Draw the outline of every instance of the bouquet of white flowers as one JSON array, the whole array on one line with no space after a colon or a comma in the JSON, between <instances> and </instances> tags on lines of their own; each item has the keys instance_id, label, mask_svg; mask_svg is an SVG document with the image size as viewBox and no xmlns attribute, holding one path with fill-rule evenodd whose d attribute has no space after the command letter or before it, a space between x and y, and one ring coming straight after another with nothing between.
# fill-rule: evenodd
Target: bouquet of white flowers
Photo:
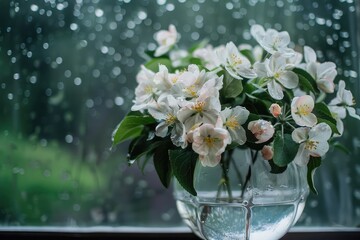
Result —
<instances>
[{"instance_id":1,"label":"bouquet of white flowers","mask_svg":"<svg viewBox=\"0 0 360 240\"><path fill-rule=\"evenodd\" d=\"M228 166L223 155L231 152L236 148L249 148L256 152L260 152L271 168L273 174L284 172L288 164L293 161L298 165L308 165L308 181L310 189L316 192L313 182L313 170L318 167L336 137L340 137L345 129L342 121L347 115L359 119L355 112L353 94L345 88L345 82L341 79L336 86L334 80L337 75L336 65L331 62L318 63L316 53L312 48L305 46L302 54L289 47L290 39L288 32L279 32L273 29L265 29L259 25L251 25L251 34L259 45L253 47L245 44L237 46L232 42L216 47L209 45L204 41L187 50L180 49L176 46L180 36L171 24L168 31L162 30L155 34L155 39L159 45L155 52L147 52L150 60L142 66L136 78L138 85L135 90L135 100L130 113L122 120L113 133L113 145L130 139L129 152L129 165L140 159L145 159L143 165L153 158L155 168L164 186L169 187L171 178L175 176L184 189L194 195L193 176L196 162L200 161L203 166L213 167L219 164ZM325 102L327 94L333 93L337 89L336 96L330 102Z\"/></svg>"}]
</instances>

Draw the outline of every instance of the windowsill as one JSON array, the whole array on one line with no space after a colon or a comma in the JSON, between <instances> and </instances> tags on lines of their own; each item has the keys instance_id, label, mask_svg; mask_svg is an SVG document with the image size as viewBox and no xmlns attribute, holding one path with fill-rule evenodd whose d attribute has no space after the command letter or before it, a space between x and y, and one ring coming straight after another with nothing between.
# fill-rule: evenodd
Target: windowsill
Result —
<instances>
[{"instance_id":1,"label":"windowsill","mask_svg":"<svg viewBox=\"0 0 360 240\"><path fill-rule=\"evenodd\" d=\"M137 239L199 239L186 227L152 228L154 227L105 227L100 226L96 227L17 227L0 227L0 238L4 239L57 239ZM308 228L302 227L294 227L281 240L315 240L320 239L335 240L340 239L355 240L360 239L360 228L343 228L321 227Z\"/></svg>"}]
</instances>

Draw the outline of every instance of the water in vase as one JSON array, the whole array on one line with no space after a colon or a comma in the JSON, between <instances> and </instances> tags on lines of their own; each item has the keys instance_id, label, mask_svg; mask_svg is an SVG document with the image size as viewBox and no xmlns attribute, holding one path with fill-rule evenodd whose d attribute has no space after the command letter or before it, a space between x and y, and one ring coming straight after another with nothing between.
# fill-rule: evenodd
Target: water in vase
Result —
<instances>
[{"instance_id":1,"label":"water in vase","mask_svg":"<svg viewBox=\"0 0 360 240\"><path fill-rule=\"evenodd\" d=\"M240 203L196 203L190 200L177 200L177 204L179 212L185 222L193 231L198 236L205 239L241 239L258 240L267 239L269 240L281 238L293 224L297 215L304 209L299 205L299 200L292 202L277 204L254 204L250 202Z\"/></svg>"}]
</instances>

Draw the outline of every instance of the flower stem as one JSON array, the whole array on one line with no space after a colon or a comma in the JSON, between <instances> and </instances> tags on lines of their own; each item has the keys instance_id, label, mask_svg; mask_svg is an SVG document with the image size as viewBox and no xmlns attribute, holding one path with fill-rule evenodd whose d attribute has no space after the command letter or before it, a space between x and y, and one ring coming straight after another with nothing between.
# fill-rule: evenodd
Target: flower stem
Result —
<instances>
[{"instance_id":1,"label":"flower stem","mask_svg":"<svg viewBox=\"0 0 360 240\"><path fill-rule=\"evenodd\" d=\"M245 191L246 188L250 180L251 176L251 169L257 158L258 152L260 151L255 151L255 153L251 150L250 149L251 155L251 162L248 169L248 173L247 173L245 181L243 185L241 194L241 198L243 198Z\"/></svg>"},{"instance_id":2,"label":"flower stem","mask_svg":"<svg viewBox=\"0 0 360 240\"><path fill-rule=\"evenodd\" d=\"M232 192L228 175L228 173L230 162L232 155L233 150L229 150L227 153L226 158L222 158L221 162L222 172L222 177L221 182L219 187L224 186L225 190L226 189L228 196L228 201L231 202L232 200ZM219 192L219 188L218 191L217 197L221 196L220 195ZM225 153L224 156L222 157L225 157Z\"/></svg>"}]
</instances>

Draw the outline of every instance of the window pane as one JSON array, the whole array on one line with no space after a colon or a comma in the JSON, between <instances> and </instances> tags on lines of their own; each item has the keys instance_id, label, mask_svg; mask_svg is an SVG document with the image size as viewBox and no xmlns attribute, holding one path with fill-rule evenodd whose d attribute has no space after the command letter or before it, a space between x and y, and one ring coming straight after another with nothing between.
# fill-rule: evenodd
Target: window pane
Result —
<instances>
[{"instance_id":1,"label":"window pane","mask_svg":"<svg viewBox=\"0 0 360 240\"><path fill-rule=\"evenodd\" d=\"M359 102L359 91L358 20L356 16L356 5L351 1L337 1L325 0L320 2L292 0L206 1L168 1L164 0L152 1L46 0L34 1L0 1L0 226L34 226L84 226L103 225L126 226L176 226L181 224L171 192L163 188L151 164L147 165L142 171L140 166L127 167L126 153L128 145L124 144L111 151L111 135L114 128L131 107L136 84L135 77L145 57L144 51L156 49L153 33L173 23L181 35L180 45L188 47L206 37L212 45L224 44L230 40L236 43L255 43L250 39L249 24L257 23L291 33L292 45L300 50L304 44L316 49L320 61L333 61L338 65L339 79L345 80ZM360 224L360 166L358 162L360 145L358 122L349 118L345 123L346 128L341 142L352 151L348 156L340 151L330 151L322 167L317 172L316 183L320 196L310 196L305 210L298 224L304 226L356 226Z\"/></svg>"}]
</instances>

